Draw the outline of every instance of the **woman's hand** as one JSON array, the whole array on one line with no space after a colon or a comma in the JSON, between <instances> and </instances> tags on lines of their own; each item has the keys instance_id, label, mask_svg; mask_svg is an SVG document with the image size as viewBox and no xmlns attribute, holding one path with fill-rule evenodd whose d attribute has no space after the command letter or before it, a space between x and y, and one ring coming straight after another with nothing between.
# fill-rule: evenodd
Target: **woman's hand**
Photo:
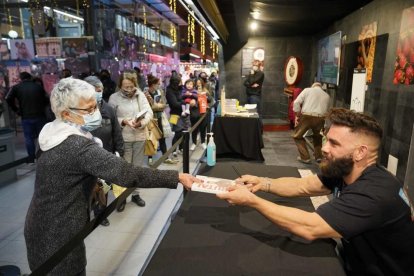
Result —
<instances>
[{"instance_id":1,"label":"woman's hand","mask_svg":"<svg viewBox=\"0 0 414 276\"><path fill-rule=\"evenodd\" d=\"M256 176L248 175L244 175L237 179L236 178L236 183L242 184L246 185L249 190L254 193L258 191L262 188L262 178Z\"/></svg>"},{"instance_id":2,"label":"woman's hand","mask_svg":"<svg viewBox=\"0 0 414 276\"><path fill-rule=\"evenodd\" d=\"M193 98L190 102L190 106L192 107L196 106L196 102Z\"/></svg>"},{"instance_id":3,"label":"woman's hand","mask_svg":"<svg viewBox=\"0 0 414 276\"><path fill-rule=\"evenodd\" d=\"M190 174L184 173L179 173L179 182L183 185L186 190L191 190L192 185L194 182L199 183L203 182L202 180L197 178Z\"/></svg>"}]
</instances>

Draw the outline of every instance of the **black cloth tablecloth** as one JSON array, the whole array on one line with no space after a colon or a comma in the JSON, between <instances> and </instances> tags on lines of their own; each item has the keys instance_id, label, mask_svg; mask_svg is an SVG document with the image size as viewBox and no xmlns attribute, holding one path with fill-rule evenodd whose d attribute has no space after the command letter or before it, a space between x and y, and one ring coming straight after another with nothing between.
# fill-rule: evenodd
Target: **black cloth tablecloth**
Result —
<instances>
[{"instance_id":1,"label":"black cloth tablecloth","mask_svg":"<svg viewBox=\"0 0 414 276\"><path fill-rule=\"evenodd\" d=\"M261 275L345 275L339 260L334 251L335 243L330 239L322 239L311 242L305 240L275 226L256 211L248 207L231 206L226 202L218 199L215 195L203 193L189 192L176 216L146 269L143 275ZM271 177L292 176L299 176L296 168L289 167L267 166L259 164L243 163L219 163L214 167L205 167L199 172L203 175L233 179L237 177L236 169L241 174L249 173ZM278 197L263 193L258 194L284 206L290 206L309 211L314 210L309 198L299 198L291 199Z\"/></svg>"},{"instance_id":2,"label":"black cloth tablecloth","mask_svg":"<svg viewBox=\"0 0 414 276\"><path fill-rule=\"evenodd\" d=\"M216 151L217 157L224 157L228 156L235 157L241 157L247 160L265 161L261 151L264 146L261 130L261 126L259 118L228 117L215 117L213 127L214 139L216 146Z\"/></svg>"}]
</instances>

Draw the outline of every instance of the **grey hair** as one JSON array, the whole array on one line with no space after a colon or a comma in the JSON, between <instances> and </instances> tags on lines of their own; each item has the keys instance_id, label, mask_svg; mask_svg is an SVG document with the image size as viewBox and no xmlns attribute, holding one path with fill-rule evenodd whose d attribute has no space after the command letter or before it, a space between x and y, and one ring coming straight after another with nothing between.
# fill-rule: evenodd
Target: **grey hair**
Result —
<instances>
[{"instance_id":1,"label":"grey hair","mask_svg":"<svg viewBox=\"0 0 414 276\"><path fill-rule=\"evenodd\" d=\"M99 78L95 76L89 76L84 79L84 81L85 81L92 85L92 86L97 87L103 88L103 85Z\"/></svg>"},{"instance_id":2,"label":"grey hair","mask_svg":"<svg viewBox=\"0 0 414 276\"><path fill-rule=\"evenodd\" d=\"M61 119L61 113L66 110L73 107L78 107L80 99L82 98L86 100L95 99L96 92L94 87L88 83L82 80L71 78L64 78L59 81L54 87L51 93L50 101L52 110L57 118Z\"/></svg>"}]
</instances>

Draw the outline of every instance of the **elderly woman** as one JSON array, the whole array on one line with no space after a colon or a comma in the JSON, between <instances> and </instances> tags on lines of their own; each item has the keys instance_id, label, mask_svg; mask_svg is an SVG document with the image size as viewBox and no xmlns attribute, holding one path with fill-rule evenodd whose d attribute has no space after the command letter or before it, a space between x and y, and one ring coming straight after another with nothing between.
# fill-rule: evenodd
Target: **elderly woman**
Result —
<instances>
[{"instance_id":1,"label":"elderly woman","mask_svg":"<svg viewBox=\"0 0 414 276\"><path fill-rule=\"evenodd\" d=\"M103 144L103 148L112 153L118 153L118 155L123 156L124 154L124 141L122 135L122 131L116 116L116 114L112 107L103 100L103 85L99 78L95 76L89 76L83 80L94 86L96 94L95 94L97 102L102 118L101 126L90 132L92 135L101 139ZM100 214L106 206L101 206L97 203L92 206L92 208L96 216ZM104 219L100 225L107 226L110 224L108 219ZM106 196L107 199L107 193Z\"/></svg>"},{"instance_id":2,"label":"elderly woman","mask_svg":"<svg viewBox=\"0 0 414 276\"><path fill-rule=\"evenodd\" d=\"M126 187L155 188L153 187L176 188L179 181L188 189L196 179L190 175L167 170L160 171L147 168L135 167L102 148L95 140L89 131L101 126L101 118L96 99L96 93L94 87L83 81L69 78L61 80L54 88L51 95L51 107L56 116L54 121L45 125L39 136L40 154L37 165L34 193L26 218L24 233L26 242L29 265L32 271L53 255L58 249L72 238L89 221L88 208L88 199L98 177L107 181L117 183ZM85 246L83 242L70 253L51 271L51 275L85 275L86 257Z\"/></svg>"},{"instance_id":3,"label":"elderly woman","mask_svg":"<svg viewBox=\"0 0 414 276\"><path fill-rule=\"evenodd\" d=\"M146 136L146 132L145 127L153 117L153 113L151 107L142 91L137 86L137 76L135 71L122 73L119 80L119 91L111 95L108 103L115 109L119 123L121 124L125 148L124 159L135 166L144 166L145 162L144 152ZM140 207L145 207L145 202L140 196L138 190L133 192L132 201ZM146 112L144 118L137 121L136 115L145 110ZM125 205L125 201L118 209L118 211L123 211ZM117 197L118 195L117 188L115 187L114 192Z\"/></svg>"}]
</instances>

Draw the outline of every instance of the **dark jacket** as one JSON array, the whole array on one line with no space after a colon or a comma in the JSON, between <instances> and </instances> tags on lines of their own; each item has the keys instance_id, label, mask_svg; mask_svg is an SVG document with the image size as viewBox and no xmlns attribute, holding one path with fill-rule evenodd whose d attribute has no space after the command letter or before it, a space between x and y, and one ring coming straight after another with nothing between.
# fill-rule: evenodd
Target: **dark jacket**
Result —
<instances>
[{"instance_id":1,"label":"dark jacket","mask_svg":"<svg viewBox=\"0 0 414 276\"><path fill-rule=\"evenodd\" d=\"M244 85L246 88L247 97L248 96L255 95L260 96L261 94L262 86L264 79L264 74L263 72L259 70L260 71L255 71L254 74L249 74L246 78ZM254 84L258 84L260 86L254 87L250 87Z\"/></svg>"},{"instance_id":2,"label":"dark jacket","mask_svg":"<svg viewBox=\"0 0 414 276\"><path fill-rule=\"evenodd\" d=\"M109 101L109 97L114 93L115 93L116 89L116 83L110 78L101 78L101 82L102 82L104 88L103 89L103 99L107 102Z\"/></svg>"},{"instance_id":3,"label":"dark jacket","mask_svg":"<svg viewBox=\"0 0 414 276\"><path fill-rule=\"evenodd\" d=\"M112 107L108 105L105 101L102 101L100 105L100 112L102 116L102 125L97 129L91 132L93 136L95 136L102 140L103 144L103 148L107 150L112 153L118 152L122 157L124 153L124 142L121 128L118 121L116 114Z\"/></svg>"},{"instance_id":4,"label":"dark jacket","mask_svg":"<svg viewBox=\"0 0 414 276\"><path fill-rule=\"evenodd\" d=\"M167 102L170 108L170 114L172 114L181 115L182 111L182 107L181 106L184 102L181 96L181 91L178 86L170 85L167 87L166 94Z\"/></svg>"},{"instance_id":5,"label":"dark jacket","mask_svg":"<svg viewBox=\"0 0 414 276\"><path fill-rule=\"evenodd\" d=\"M33 82L32 80L25 80L20 83L12 87L10 91L6 96L6 100L12 110L22 117L22 119L29 119L40 118L45 117L45 112L46 108L49 103L49 100L47 95L43 88L38 84ZM18 102L18 107L16 104L16 98Z\"/></svg>"}]
</instances>

